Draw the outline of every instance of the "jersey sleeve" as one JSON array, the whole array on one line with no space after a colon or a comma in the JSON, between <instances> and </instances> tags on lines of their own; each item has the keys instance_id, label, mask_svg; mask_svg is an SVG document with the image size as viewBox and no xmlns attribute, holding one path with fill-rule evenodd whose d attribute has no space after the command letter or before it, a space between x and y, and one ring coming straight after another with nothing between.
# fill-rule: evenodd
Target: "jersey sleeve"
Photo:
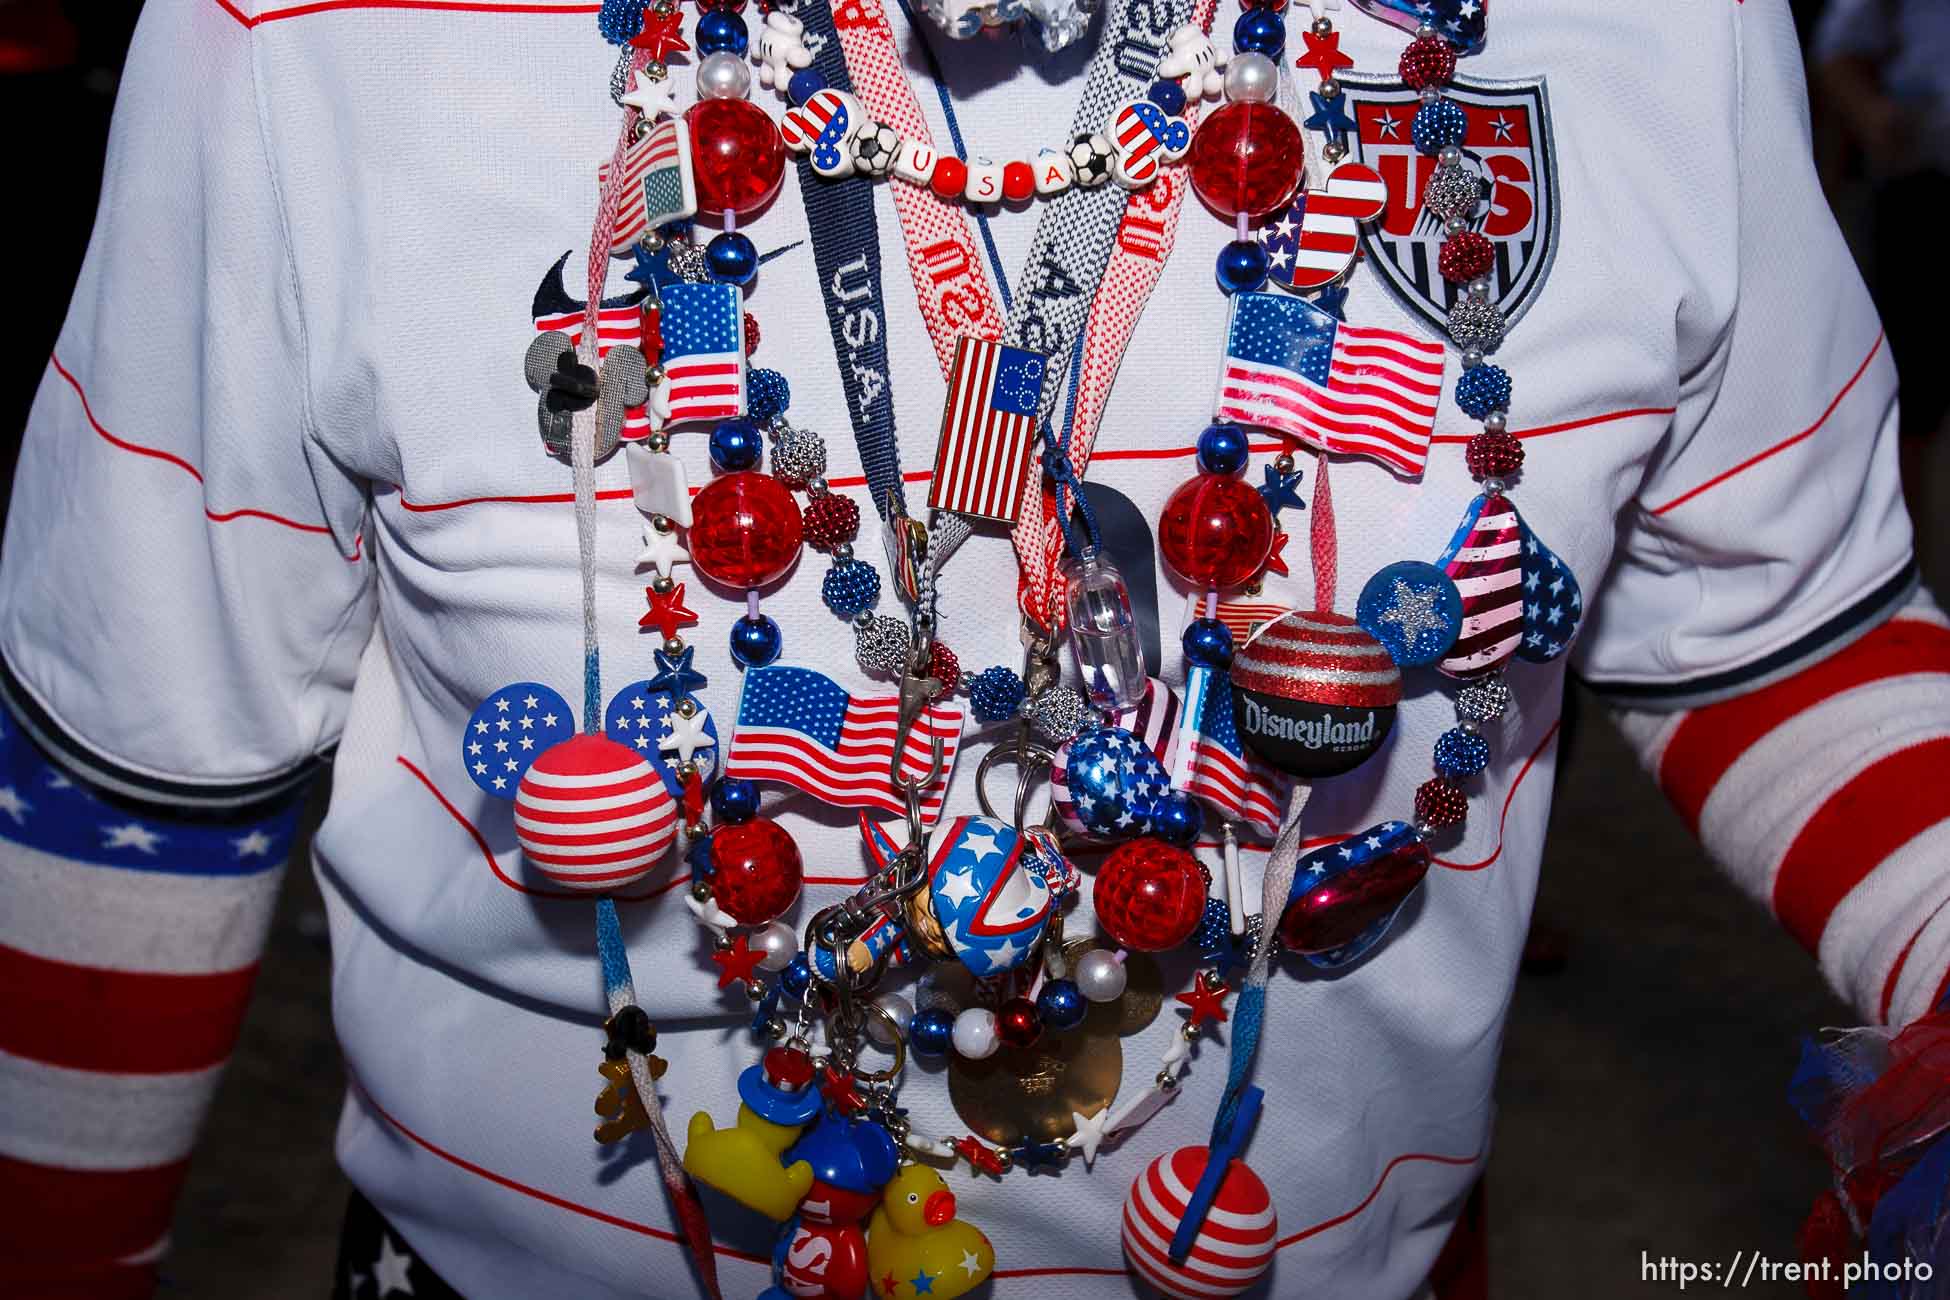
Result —
<instances>
[{"instance_id":1,"label":"jersey sleeve","mask_svg":"<svg viewBox=\"0 0 1950 1300\"><path fill-rule=\"evenodd\" d=\"M185 808L252 804L305 777L315 757L335 741L369 622L370 567L360 553L366 491L310 438L304 316L264 125L250 30L221 5L174 0L147 7L121 84L94 235L25 432L0 564L0 656L8 705L37 742L107 791Z\"/></svg>"},{"instance_id":2,"label":"jersey sleeve","mask_svg":"<svg viewBox=\"0 0 1950 1300\"><path fill-rule=\"evenodd\" d=\"M1876 313L1820 189L1812 159L1805 87L1793 24L1785 5L1735 6L1737 176L1728 180L1720 221L1708 220L1683 255L1701 266L1697 293L1677 314L1679 395L1668 435L1645 469L1636 497L1619 520L1618 547L1575 663L1598 691L1633 708L1671 710L1727 698L1780 679L1870 630L1904 601L1916 579L1909 524L1902 504L1896 460L1896 376Z\"/></svg>"}]
</instances>

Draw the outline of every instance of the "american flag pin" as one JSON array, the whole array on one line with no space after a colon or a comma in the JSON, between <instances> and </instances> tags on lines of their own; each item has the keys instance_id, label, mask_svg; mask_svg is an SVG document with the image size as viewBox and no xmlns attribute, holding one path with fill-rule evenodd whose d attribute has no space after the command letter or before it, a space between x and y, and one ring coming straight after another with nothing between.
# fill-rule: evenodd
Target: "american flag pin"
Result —
<instances>
[{"instance_id":1,"label":"american flag pin","mask_svg":"<svg viewBox=\"0 0 1950 1300\"><path fill-rule=\"evenodd\" d=\"M958 338L928 504L934 509L1012 524L1018 520L1028 455L1048 370L1048 358L1043 354L965 335Z\"/></svg>"}]
</instances>

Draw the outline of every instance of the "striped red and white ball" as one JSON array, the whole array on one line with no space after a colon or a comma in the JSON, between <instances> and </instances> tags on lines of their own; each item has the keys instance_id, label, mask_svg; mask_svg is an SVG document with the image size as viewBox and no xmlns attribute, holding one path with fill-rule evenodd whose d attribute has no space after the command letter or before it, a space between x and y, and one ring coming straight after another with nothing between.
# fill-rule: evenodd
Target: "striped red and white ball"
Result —
<instances>
[{"instance_id":1,"label":"striped red and white ball","mask_svg":"<svg viewBox=\"0 0 1950 1300\"><path fill-rule=\"evenodd\" d=\"M1124 1205L1121 1238L1129 1269L1172 1300L1207 1300L1238 1295L1252 1287L1271 1265L1276 1251L1277 1215L1267 1186L1243 1161L1233 1160L1221 1180L1214 1202L1182 1263L1170 1260L1170 1245L1208 1161L1208 1148L1188 1145L1156 1159L1135 1181Z\"/></svg>"},{"instance_id":2,"label":"striped red and white ball","mask_svg":"<svg viewBox=\"0 0 1950 1300\"><path fill-rule=\"evenodd\" d=\"M516 835L530 864L552 884L577 891L604 892L627 886L654 869L674 840L678 829L678 809L662 779L641 754L602 735L583 734L549 747L534 761L517 786L514 808Z\"/></svg>"},{"instance_id":3,"label":"striped red and white ball","mask_svg":"<svg viewBox=\"0 0 1950 1300\"><path fill-rule=\"evenodd\" d=\"M1391 729L1402 692L1401 672L1386 649L1352 619L1336 613L1295 610L1267 624L1236 652L1231 668L1237 730L1243 742L1267 762L1291 774L1310 779L1334 776L1358 766L1380 748Z\"/></svg>"}]
</instances>

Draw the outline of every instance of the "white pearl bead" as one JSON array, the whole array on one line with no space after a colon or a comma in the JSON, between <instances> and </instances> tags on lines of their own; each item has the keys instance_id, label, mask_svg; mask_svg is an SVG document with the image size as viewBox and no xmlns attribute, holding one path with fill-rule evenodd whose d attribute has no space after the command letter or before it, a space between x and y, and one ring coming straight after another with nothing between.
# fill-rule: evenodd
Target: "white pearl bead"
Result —
<instances>
[{"instance_id":1,"label":"white pearl bead","mask_svg":"<svg viewBox=\"0 0 1950 1300\"><path fill-rule=\"evenodd\" d=\"M742 99L748 95L751 79L751 69L740 56L725 51L721 51L706 56L698 66L696 77L696 93L699 99Z\"/></svg>"},{"instance_id":2,"label":"white pearl bead","mask_svg":"<svg viewBox=\"0 0 1950 1300\"><path fill-rule=\"evenodd\" d=\"M759 964L762 969L774 972L779 971L789 965L798 952L798 938L792 928L781 922L774 921L755 932L748 941L749 947L762 953Z\"/></svg>"},{"instance_id":3,"label":"white pearl bead","mask_svg":"<svg viewBox=\"0 0 1950 1300\"><path fill-rule=\"evenodd\" d=\"M1225 92L1230 101L1271 102L1277 93L1278 69L1272 59L1263 54L1255 52L1242 52L1231 56L1225 74Z\"/></svg>"},{"instance_id":4,"label":"white pearl bead","mask_svg":"<svg viewBox=\"0 0 1950 1300\"><path fill-rule=\"evenodd\" d=\"M1083 955L1076 965L1075 978L1081 990L1090 1001L1099 1003L1113 1001L1122 995L1126 988L1127 978L1125 968L1110 951L1095 949Z\"/></svg>"},{"instance_id":5,"label":"white pearl bead","mask_svg":"<svg viewBox=\"0 0 1950 1300\"><path fill-rule=\"evenodd\" d=\"M953 1048L963 1057L974 1060L984 1059L995 1053L1000 1044L997 1021L994 1013L984 1008L971 1008L960 1013L955 1020L952 1032Z\"/></svg>"},{"instance_id":6,"label":"white pearl bead","mask_svg":"<svg viewBox=\"0 0 1950 1300\"><path fill-rule=\"evenodd\" d=\"M913 1005L903 995L890 993L875 999L874 1005L886 1016L869 1016L867 1023L867 1035L875 1043L884 1047L891 1047L897 1038L905 1034L914 1014ZM893 1028L888 1024L891 1019Z\"/></svg>"}]
</instances>

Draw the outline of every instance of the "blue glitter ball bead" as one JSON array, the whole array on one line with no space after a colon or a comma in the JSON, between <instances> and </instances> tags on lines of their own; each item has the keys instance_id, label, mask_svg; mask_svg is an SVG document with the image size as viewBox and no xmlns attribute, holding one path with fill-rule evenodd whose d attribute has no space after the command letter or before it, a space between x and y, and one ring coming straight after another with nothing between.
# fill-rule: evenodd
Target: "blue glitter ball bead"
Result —
<instances>
[{"instance_id":1,"label":"blue glitter ball bead","mask_svg":"<svg viewBox=\"0 0 1950 1300\"><path fill-rule=\"evenodd\" d=\"M1186 658L1190 663L1222 668L1229 666L1233 655L1234 647L1232 633L1217 618L1198 618L1188 625L1182 636L1182 645Z\"/></svg>"},{"instance_id":2,"label":"blue glitter ball bead","mask_svg":"<svg viewBox=\"0 0 1950 1300\"><path fill-rule=\"evenodd\" d=\"M1509 374L1500 366L1486 364L1464 370L1456 385L1455 394L1458 405L1465 414L1475 419L1481 419L1494 411L1508 409L1512 393L1512 384Z\"/></svg>"},{"instance_id":3,"label":"blue glitter ball bead","mask_svg":"<svg viewBox=\"0 0 1950 1300\"><path fill-rule=\"evenodd\" d=\"M1277 63L1285 50L1285 30L1284 15L1269 9L1247 9L1240 14L1233 31L1234 52L1256 52L1266 55Z\"/></svg>"},{"instance_id":4,"label":"blue glitter ball bead","mask_svg":"<svg viewBox=\"0 0 1950 1300\"><path fill-rule=\"evenodd\" d=\"M1088 1014L1089 1002L1075 982L1067 979L1053 979L1045 982L1036 1002L1037 1011L1046 1028L1058 1031L1068 1030L1080 1025Z\"/></svg>"},{"instance_id":5,"label":"blue glitter ball bead","mask_svg":"<svg viewBox=\"0 0 1950 1300\"><path fill-rule=\"evenodd\" d=\"M713 787L711 799L715 819L720 823L737 824L751 820L756 815L759 805L759 789L754 781L744 779L720 778Z\"/></svg>"},{"instance_id":6,"label":"blue glitter ball bead","mask_svg":"<svg viewBox=\"0 0 1950 1300\"><path fill-rule=\"evenodd\" d=\"M746 54L749 46L749 31L743 16L726 10L708 10L700 15L695 34L699 56L720 52L729 52L742 56Z\"/></svg>"},{"instance_id":7,"label":"blue glitter ball bead","mask_svg":"<svg viewBox=\"0 0 1950 1300\"><path fill-rule=\"evenodd\" d=\"M1482 772L1488 764L1491 750L1488 741L1480 734L1460 728L1451 728L1440 736L1434 746L1433 761L1436 770L1446 777L1454 778L1471 776Z\"/></svg>"},{"instance_id":8,"label":"blue glitter ball bead","mask_svg":"<svg viewBox=\"0 0 1950 1300\"><path fill-rule=\"evenodd\" d=\"M763 453L763 438L757 426L748 419L738 418L719 422L710 436L708 447L711 464L720 471L737 471L754 469L758 464Z\"/></svg>"},{"instance_id":9,"label":"blue glitter ball bead","mask_svg":"<svg viewBox=\"0 0 1950 1300\"><path fill-rule=\"evenodd\" d=\"M1197 458L1200 468L1208 473L1228 475L1237 473L1245 467L1249 458L1249 445L1246 432L1241 426L1228 422L1209 424L1200 434L1197 441Z\"/></svg>"},{"instance_id":10,"label":"blue glitter ball bead","mask_svg":"<svg viewBox=\"0 0 1950 1300\"><path fill-rule=\"evenodd\" d=\"M968 682L973 713L978 721L991 724L1007 720L1015 716L1026 694L1025 685L1016 672L1006 666L998 665L982 671Z\"/></svg>"},{"instance_id":11,"label":"blue glitter ball bead","mask_svg":"<svg viewBox=\"0 0 1950 1300\"><path fill-rule=\"evenodd\" d=\"M735 662L746 668L767 666L777 659L782 648L782 633L775 620L761 613L755 616L748 615L734 622L730 636L730 652Z\"/></svg>"},{"instance_id":12,"label":"blue glitter ball bead","mask_svg":"<svg viewBox=\"0 0 1950 1300\"><path fill-rule=\"evenodd\" d=\"M1264 246L1257 241L1248 239L1228 242L1222 249L1216 261L1215 276L1222 291L1228 295L1244 292L1253 292L1264 286L1270 272L1270 258Z\"/></svg>"},{"instance_id":13,"label":"blue glitter ball bead","mask_svg":"<svg viewBox=\"0 0 1950 1300\"><path fill-rule=\"evenodd\" d=\"M758 266L758 254L754 242L742 232L726 231L716 235L707 244L705 254L707 272L717 281L742 286L748 285L755 277Z\"/></svg>"},{"instance_id":14,"label":"blue glitter ball bead","mask_svg":"<svg viewBox=\"0 0 1950 1300\"><path fill-rule=\"evenodd\" d=\"M822 74L811 68L807 68L795 72L788 83L787 93L794 105L802 105L818 91L826 87L826 80Z\"/></svg>"},{"instance_id":15,"label":"blue glitter ball bead","mask_svg":"<svg viewBox=\"0 0 1950 1300\"><path fill-rule=\"evenodd\" d=\"M1203 826L1203 810L1197 802L1181 792L1173 792L1159 798L1152 804L1149 816L1151 832L1168 843L1184 848L1195 842Z\"/></svg>"},{"instance_id":16,"label":"blue glitter ball bead","mask_svg":"<svg viewBox=\"0 0 1950 1300\"><path fill-rule=\"evenodd\" d=\"M875 605L879 597L881 581L878 571L871 565L858 560L838 560L829 571L822 582L822 598L833 612L842 617L851 618Z\"/></svg>"},{"instance_id":17,"label":"blue glitter ball bead","mask_svg":"<svg viewBox=\"0 0 1950 1300\"><path fill-rule=\"evenodd\" d=\"M599 31L607 42L618 45L625 44L641 32L643 14L646 7L644 0L603 0L598 15Z\"/></svg>"},{"instance_id":18,"label":"blue glitter ball bead","mask_svg":"<svg viewBox=\"0 0 1950 1300\"><path fill-rule=\"evenodd\" d=\"M944 1008L932 1007L915 1012L908 1027L909 1049L918 1056L932 1058L943 1056L951 1047L954 1015Z\"/></svg>"},{"instance_id":19,"label":"blue glitter ball bead","mask_svg":"<svg viewBox=\"0 0 1950 1300\"><path fill-rule=\"evenodd\" d=\"M1175 116L1183 111L1186 101L1185 91L1174 81L1162 79L1153 83L1147 90L1147 97L1168 115Z\"/></svg>"},{"instance_id":20,"label":"blue glitter ball bead","mask_svg":"<svg viewBox=\"0 0 1950 1300\"><path fill-rule=\"evenodd\" d=\"M1444 98L1422 105L1417 111L1411 124L1411 135L1415 147L1424 154L1437 154L1445 147L1462 145L1466 134L1467 118L1463 109L1452 100Z\"/></svg>"},{"instance_id":21,"label":"blue glitter ball bead","mask_svg":"<svg viewBox=\"0 0 1950 1300\"><path fill-rule=\"evenodd\" d=\"M779 986L787 996L796 1000L802 998L810 987L812 978L809 960L803 952L794 957L790 963L780 972Z\"/></svg>"},{"instance_id":22,"label":"blue glitter ball bead","mask_svg":"<svg viewBox=\"0 0 1950 1300\"><path fill-rule=\"evenodd\" d=\"M747 374L747 404L750 417L761 422L768 422L785 414L789 408L791 399L790 386L785 376L776 370L765 368L753 368Z\"/></svg>"}]
</instances>

